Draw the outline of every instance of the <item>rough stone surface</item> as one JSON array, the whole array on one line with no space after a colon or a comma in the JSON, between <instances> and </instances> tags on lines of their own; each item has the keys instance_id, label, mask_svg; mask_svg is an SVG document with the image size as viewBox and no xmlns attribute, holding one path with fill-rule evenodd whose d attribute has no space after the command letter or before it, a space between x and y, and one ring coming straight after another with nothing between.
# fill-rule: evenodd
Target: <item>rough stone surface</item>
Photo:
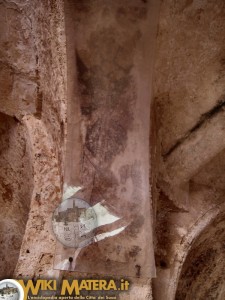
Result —
<instances>
[{"instance_id":1,"label":"rough stone surface","mask_svg":"<svg viewBox=\"0 0 225 300\"><path fill-rule=\"evenodd\" d=\"M7 1L0 1L0 17L1 21L0 34L0 74L1 78L0 93L0 99L1 111L10 115L15 115L19 117L28 113L35 113L37 109L37 86L36 61L35 56L36 54L34 37L32 25L32 21L29 14L29 10L26 9L27 5L26 1L22 1L22 3Z\"/></svg>"},{"instance_id":2,"label":"rough stone surface","mask_svg":"<svg viewBox=\"0 0 225 300\"><path fill-rule=\"evenodd\" d=\"M154 107L155 116L153 137L157 140L152 148L154 169L153 174L153 182L156 186L155 193L156 254L157 276L153 283L153 298L158 299L220 299L224 298L224 281L222 277L224 261L222 246L224 237L220 228L224 228L224 146L223 142L225 133L224 128L224 49L225 41L223 35L224 27L225 5L224 1L200 1L196 0L178 1L161 1L154 80L154 92L155 96ZM217 236L217 244L212 246L215 237ZM216 267L219 260L221 265Z\"/></svg>"},{"instance_id":3,"label":"rough stone surface","mask_svg":"<svg viewBox=\"0 0 225 300\"><path fill-rule=\"evenodd\" d=\"M160 116L162 140L162 154L164 155L170 151L176 143L190 131L196 124L204 113L206 113L216 105L218 101L223 99L225 78L224 67L224 49L225 39L223 34L225 27L224 19L225 9L225 3L221 0L216 2L212 0L186 0L180 1L170 0L161 2L158 34L157 55L155 70L155 94L158 110Z\"/></svg>"},{"instance_id":4,"label":"rough stone surface","mask_svg":"<svg viewBox=\"0 0 225 300\"><path fill-rule=\"evenodd\" d=\"M31 152L31 156L34 173L34 187L31 199L31 205L25 233L15 273L16 278L37 278L41 276L46 276L57 275L51 273L52 271L55 242L52 230L51 215L59 202L60 198L61 185L60 184L60 171L57 158L54 149L55 145L51 137L48 133L42 121L37 119L33 116L27 116L23 118L23 124L27 131L27 136L29 140Z\"/></svg>"},{"instance_id":5,"label":"rough stone surface","mask_svg":"<svg viewBox=\"0 0 225 300\"><path fill-rule=\"evenodd\" d=\"M59 201L62 187L63 142L65 130L66 110L65 94L66 86L66 55L64 27L64 1L27 1L0 1L1 24L0 29L0 71L1 75L0 94L1 118L1 139L6 141L2 142L1 165L1 200L7 213L2 221L1 240L7 239L3 247L8 247L7 251L12 254L12 259L8 269L8 273L4 273L8 259L6 259L6 248L0 248L3 254L1 268L4 274L12 274L17 264L14 276L32 278L51 271L51 264L54 251L54 240L51 234L51 214ZM11 234L8 233L11 226ZM7 197L9 202L5 202Z\"/></svg>"},{"instance_id":6,"label":"rough stone surface","mask_svg":"<svg viewBox=\"0 0 225 300\"><path fill-rule=\"evenodd\" d=\"M225 298L224 278L223 274L225 267L225 253L224 249L225 233L224 228L225 224L224 215L215 220L206 228L203 231L200 235L197 240L195 240L187 257L183 266L176 295L176 300L190 299L200 299L198 300L209 299L221 300Z\"/></svg>"},{"instance_id":7,"label":"rough stone surface","mask_svg":"<svg viewBox=\"0 0 225 300\"><path fill-rule=\"evenodd\" d=\"M33 179L32 164L30 160L30 150L26 142L26 132L23 127L22 124L13 118L0 113L0 207L1 205L0 215L0 278L10 278L13 274L14 269L17 263L28 217L30 206L30 202L33 185Z\"/></svg>"},{"instance_id":8,"label":"rough stone surface","mask_svg":"<svg viewBox=\"0 0 225 300\"><path fill-rule=\"evenodd\" d=\"M62 196L63 158L63 146L65 130L66 112L65 92L66 88L66 56L64 24L64 2L60 1L38 1L26 2L25 8L32 22L32 26L35 45L36 77L37 77L37 110L35 114L23 116L22 121L27 131L28 140L30 144L32 161L34 172L34 180L35 184L31 200L31 207L21 250L21 254L16 268L15 275L19 277L57 276L57 272L53 273L53 258L55 246L55 240L52 233L51 224L51 215L58 204Z\"/></svg>"}]
</instances>

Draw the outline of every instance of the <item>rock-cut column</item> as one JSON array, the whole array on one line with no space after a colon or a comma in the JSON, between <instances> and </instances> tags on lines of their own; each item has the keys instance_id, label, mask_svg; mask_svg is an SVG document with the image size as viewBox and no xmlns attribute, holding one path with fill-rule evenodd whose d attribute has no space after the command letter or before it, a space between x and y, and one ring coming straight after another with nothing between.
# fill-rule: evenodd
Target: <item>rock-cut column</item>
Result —
<instances>
[{"instance_id":1,"label":"rock-cut column","mask_svg":"<svg viewBox=\"0 0 225 300\"><path fill-rule=\"evenodd\" d=\"M77 258L76 271L149 278L156 276L153 252L150 187L149 182L150 159L149 154L150 116L151 96L152 92L151 83L153 60L153 52L157 14L157 6L154 1L102 1L71 1L67 0L66 5L67 50L68 60L68 128L65 179L66 186L81 186L82 190L77 195L93 206L99 203L105 207L115 216L119 218L116 222L98 228L95 235L104 234L120 229L115 235L101 239L97 242L82 249Z\"/></svg>"}]
</instances>

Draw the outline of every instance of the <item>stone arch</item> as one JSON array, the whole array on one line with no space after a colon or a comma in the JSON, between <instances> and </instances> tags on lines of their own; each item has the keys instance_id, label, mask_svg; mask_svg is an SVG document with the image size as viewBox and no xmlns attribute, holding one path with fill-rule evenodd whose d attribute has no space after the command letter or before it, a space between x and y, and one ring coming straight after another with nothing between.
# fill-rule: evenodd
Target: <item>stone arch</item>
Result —
<instances>
[{"instance_id":1,"label":"stone arch","mask_svg":"<svg viewBox=\"0 0 225 300\"><path fill-rule=\"evenodd\" d=\"M225 210L221 215L217 216L201 233L198 238L194 242L188 254L182 267L175 299L177 300L182 299L218 299L216 300L224 299L225 295L224 282L225 256L224 246L225 238L224 226L225 222Z\"/></svg>"},{"instance_id":2,"label":"stone arch","mask_svg":"<svg viewBox=\"0 0 225 300\"><path fill-rule=\"evenodd\" d=\"M225 220L225 204L219 203L211 208L201 216L193 226L189 229L189 233L185 236L181 242L171 270L171 278L168 290L168 299L187 299L206 299L207 294L210 295L211 299L223 299L224 293L220 285L224 282L219 275L222 276L222 271L224 268L225 259L223 250L225 234L223 229ZM217 259L222 259L223 263L220 267L215 270L215 276L212 276L212 282L207 281L207 276L205 279L204 275L209 276L214 267L215 263ZM215 251L210 254L210 248L214 249L215 239L220 237L220 240ZM207 256L210 260L210 265L207 267Z\"/></svg>"}]
</instances>

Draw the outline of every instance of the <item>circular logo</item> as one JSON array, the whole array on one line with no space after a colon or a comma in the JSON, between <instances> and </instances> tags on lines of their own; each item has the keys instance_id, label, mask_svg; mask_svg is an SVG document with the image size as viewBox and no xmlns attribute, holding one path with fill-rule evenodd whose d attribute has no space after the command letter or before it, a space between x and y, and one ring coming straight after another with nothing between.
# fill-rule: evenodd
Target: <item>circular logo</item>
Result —
<instances>
[{"instance_id":1,"label":"circular logo","mask_svg":"<svg viewBox=\"0 0 225 300\"><path fill-rule=\"evenodd\" d=\"M23 300L24 298L24 292L22 286L16 280L10 279L6 279L1 281L0 282L0 300Z\"/></svg>"},{"instance_id":2,"label":"circular logo","mask_svg":"<svg viewBox=\"0 0 225 300\"><path fill-rule=\"evenodd\" d=\"M56 237L64 246L68 247L77 248L81 248L86 246L92 243L94 238L94 230L97 226L97 218L95 212L86 201L76 198L70 198L70 199L63 201L58 207L53 214L52 225L53 223L53 230Z\"/></svg>"}]
</instances>

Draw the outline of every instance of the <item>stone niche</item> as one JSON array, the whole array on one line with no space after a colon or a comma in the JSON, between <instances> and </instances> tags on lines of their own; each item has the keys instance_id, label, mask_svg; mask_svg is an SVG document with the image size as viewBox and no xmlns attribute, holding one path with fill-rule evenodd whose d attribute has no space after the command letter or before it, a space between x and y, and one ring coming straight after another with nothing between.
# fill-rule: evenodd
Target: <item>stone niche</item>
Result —
<instances>
[{"instance_id":1,"label":"stone niche","mask_svg":"<svg viewBox=\"0 0 225 300\"><path fill-rule=\"evenodd\" d=\"M12 276L15 267L18 259L21 245L24 234L30 206L31 193L33 188L31 163L29 156L29 147L27 147L25 130L21 123L16 119L0 112L0 208L0 278L6 278Z\"/></svg>"}]
</instances>

